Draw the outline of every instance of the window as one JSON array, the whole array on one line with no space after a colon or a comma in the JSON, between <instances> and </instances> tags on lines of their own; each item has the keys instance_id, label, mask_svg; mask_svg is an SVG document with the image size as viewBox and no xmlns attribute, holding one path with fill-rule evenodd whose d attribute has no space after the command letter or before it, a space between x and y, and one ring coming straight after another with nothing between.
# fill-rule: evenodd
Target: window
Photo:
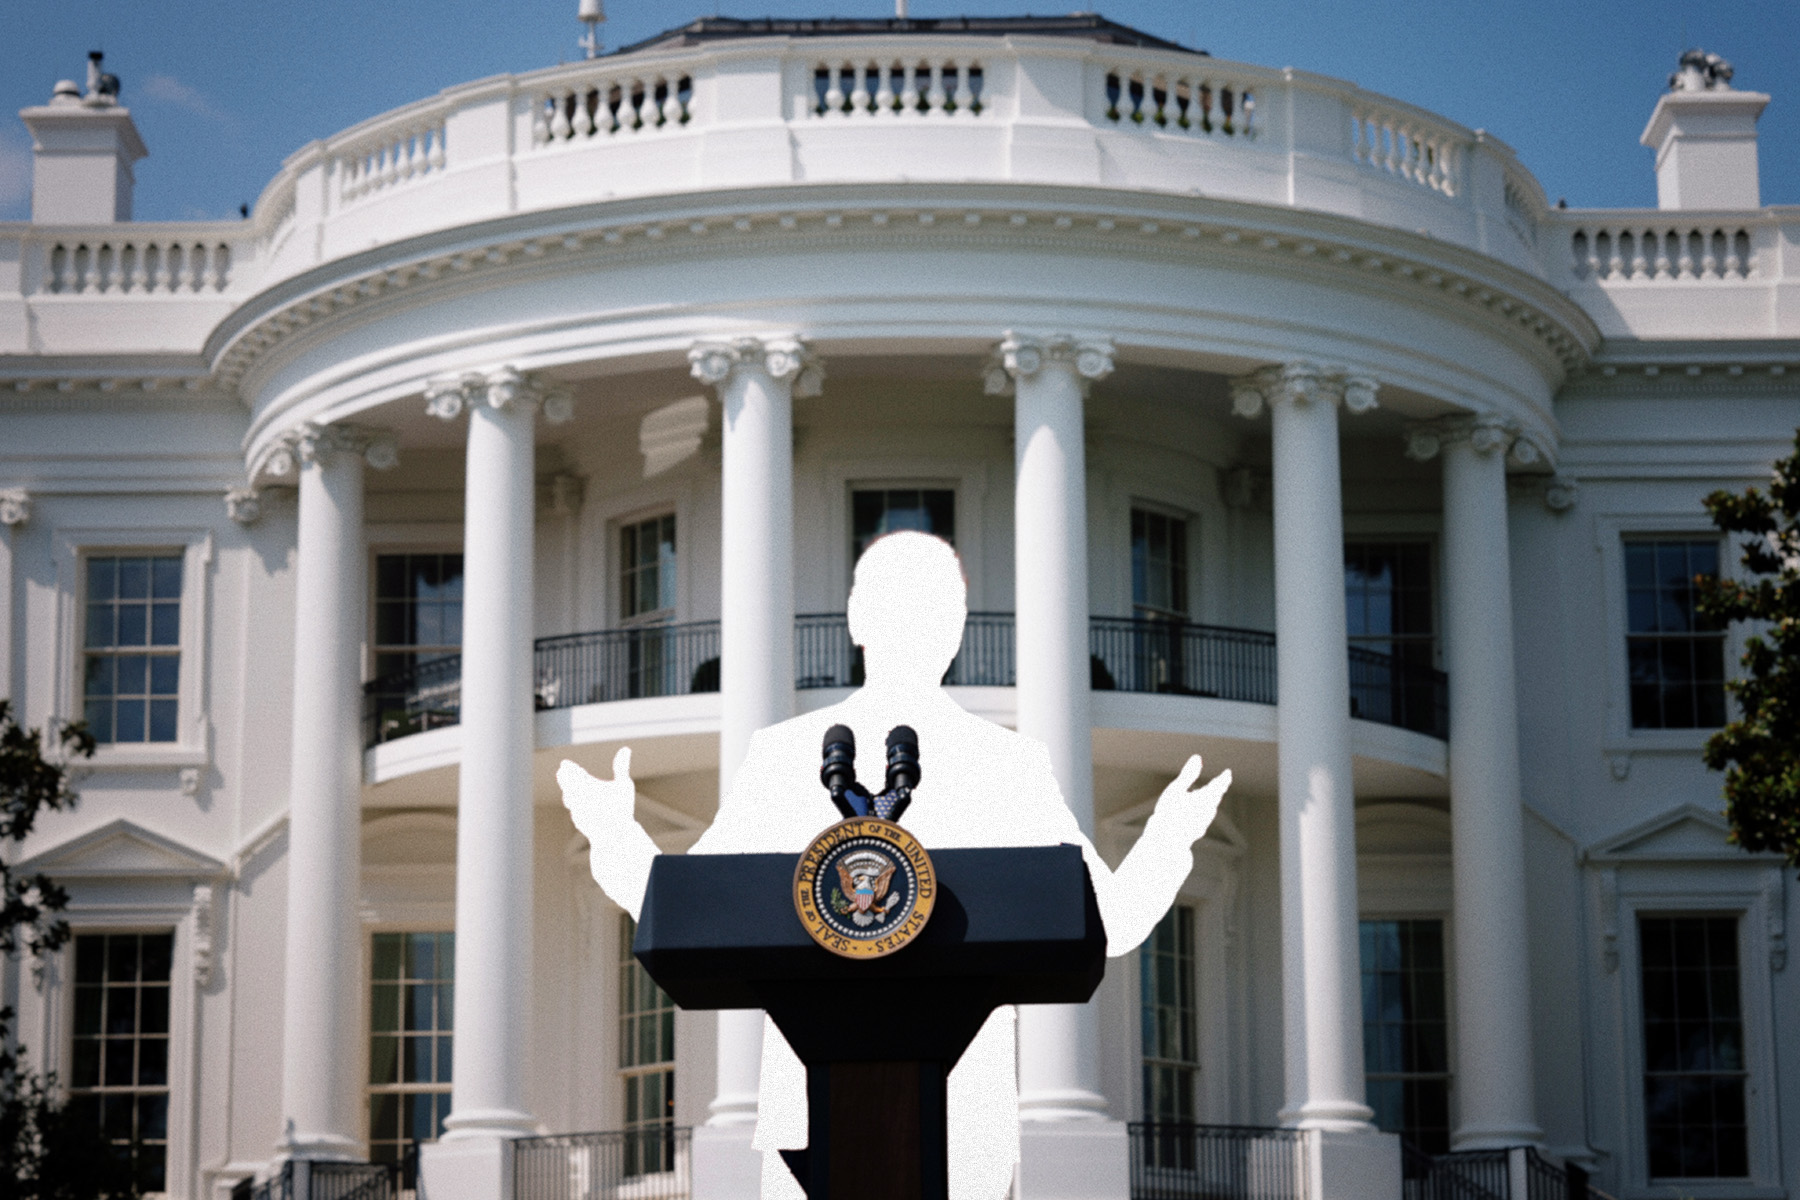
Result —
<instances>
[{"instance_id":1,"label":"window","mask_svg":"<svg viewBox=\"0 0 1800 1200\"><path fill-rule=\"evenodd\" d=\"M1132 508L1131 513L1132 594L1135 615L1143 618L1186 618L1188 614L1187 579L1187 524L1185 520L1154 511Z\"/></svg>"},{"instance_id":2,"label":"window","mask_svg":"<svg viewBox=\"0 0 1800 1200\"><path fill-rule=\"evenodd\" d=\"M367 701L372 708L373 738L381 741L455 723L459 715L463 585L462 555L443 553L395 553L376 556L373 648L375 677L380 682Z\"/></svg>"},{"instance_id":3,"label":"window","mask_svg":"<svg viewBox=\"0 0 1800 1200\"><path fill-rule=\"evenodd\" d=\"M1422 542L1377 543L1352 541L1345 546L1347 630L1350 643L1386 655L1408 665L1432 667L1434 655L1433 609L1430 546Z\"/></svg>"},{"instance_id":4,"label":"window","mask_svg":"<svg viewBox=\"0 0 1800 1200\"><path fill-rule=\"evenodd\" d=\"M75 984L70 1111L101 1129L106 1139L133 1162L135 1179L144 1192L165 1190L169 1096L170 985L173 939L170 933L77 934L74 940Z\"/></svg>"},{"instance_id":5,"label":"window","mask_svg":"<svg viewBox=\"0 0 1800 1200\"><path fill-rule=\"evenodd\" d=\"M1731 916L1638 916L1645 1066L1644 1089L1648 1171L1652 1179L1729 1178L1748 1176L1746 1086L1738 950L1738 918Z\"/></svg>"},{"instance_id":6,"label":"window","mask_svg":"<svg viewBox=\"0 0 1800 1200\"><path fill-rule=\"evenodd\" d=\"M620 617L627 622L668 618L677 604L676 523L672 513L622 526L621 532L620 576L621 586Z\"/></svg>"},{"instance_id":7,"label":"window","mask_svg":"<svg viewBox=\"0 0 1800 1200\"><path fill-rule=\"evenodd\" d=\"M103 743L173 742L177 740L179 699L182 556L178 554L96 555L86 558L86 619L84 643L83 715L97 740Z\"/></svg>"},{"instance_id":8,"label":"window","mask_svg":"<svg viewBox=\"0 0 1800 1200\"><path fill-rule=\"evenodd\" d=\"M1723 630L1695 612L1696 584L1700 577L1718 575L1720 550L1716 540L1660 538L1628 540L1625 544L1627 611L1627 653L1629 668L1631 724L1636 729L1714 728L1725 724Z\"/></svg>"},{"instance_id":9,"label":"window","mask_svg":"<svg viewBox=\"0 0 1800 1200\"><path fill-rule=\"evenodd\" d=\"M886 534L904 530L927 532L955 545L955 494L952 489L916 488L858 489L852 492L852 530L853 542L851 560L853 566L871 542Z\"/></svg>"},{"instance_id":10,"label":"window","mask_svg":"<svg viewBox=\"0 0 1800 1200\"><path fill-rule=\"evenodd\" d=\"M1144 1121L1163 1123L1192 1123L1195 1119L1196 1082L1199 1071L1195 979L1195 909L1177 904L1159 922L1139 953ZM1157 1166L1192 1166L1178 1161L1162 1161L1164 1148L1174 1154L1178 1146L1186 1146L1191 1155L1191 1139L1183 1139L1163 1147L1152 1144Z\"/></svg>"},{"instance_id":11,"label":"window","mask_svg":"<svg viewBox=\"0 0 1800 1200\"><path fill-rule=\"evenodd\" d=\"M1345 545L1345 582L1352 716L1423 730L1435 729L1439 695L1434 667L1435 647L1430 545L1423 542L1350 542Z\"/></svg>"},{"instance_id":12,"label":"window","mask_svg":"<svg viewBox=\"0 0 1800 1200\"><path fill-rule=\"evenodd\" d=\"M450 1107L453 1058L454 999L454 934L445 932L383 932L372 935L369 1077L369 1143L372 1162L407 1164L416 1145L438 1139ZM402 1185L411 1189L415 1182L408 1177Z\"/></svg>"},{"instance_id":13,"label":"window","mask_svg":"<svg viewBox=\"0 0 1800 1200\"><path fill-rule=\"evenodd\" d=\"M1379 1129L1396 1133L1422 1152L1437 1154L1449 1151L1449 1081L1442 922L1434 919L1364 920L1360 922L1363 1034L1367 1095Z\"/></svg>"},{"instance_id":14,"label":"window","mask_svg":"<svg viewBox=\"0 0 1800 1200\"><path fill-rule=\"evenodd\" d=\"M674 1169L674 1057L675 1005L632 955L636 924L628 914L620 914L619 1070L623 1087L625 1144L624 1175L630 1177Z\"/></svg>"},{"instance_id":15,"label":"window","mask_svg":"<svg viewBox=\"0 0 1800 1200\"><path fill-rule=\"evenodd\" d=\"M461 554L435 553L378 554L376 564L374 667L377 677L404 671L422 663L461 653L462 636L463 567Z\"/></svg>"}]
</instances>

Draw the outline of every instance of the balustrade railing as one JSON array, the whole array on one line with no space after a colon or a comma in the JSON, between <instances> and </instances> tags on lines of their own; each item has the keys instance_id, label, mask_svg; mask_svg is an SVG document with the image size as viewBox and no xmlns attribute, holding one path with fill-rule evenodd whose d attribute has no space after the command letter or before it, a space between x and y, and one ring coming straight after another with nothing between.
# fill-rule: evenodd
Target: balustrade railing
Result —
<instances>
[{"instance_id":1,"label":"balustrade railing","mask_svg":"<svg viewBox=\"0 0 1800 1200\"><path fill-rule=\"evenodd\" d=\"M1757 275L1759 267L1749 226L1735 222L1652 214L1635 214L1626 217L1575 224L1569 235L1570 269L1577 278L1605 283L1683 280L1743 280Z\"/></svg>"},{"instance_id":2,"label":"balustrade railing","mask_svg":"<svg viewBox=\"0 0 1800 1200\"><path fill-rule=\"evenodd\" d=\"M1387 108L1361 105L1351 108L1351 155L1354 161L1451 197L1458 195L1461 185L1459 175L1465 139L1447 127Z\"/></svg>"},{"instance_id":3,"label":"balustrade railing","mask_svg":"<svg viewBox=\"0 0 1800 1200\"><path fill-rule=\"evenodd\" d=\"M1101 112L1107 122L1118 127L1194 135L1198 137L1255 137L1257 130L1253 120L1256 96L1250 84L1221 75L1212 65L1162 70L1140 66L1116 66L1105 71Z\"/></svg>"},{"instance_id":4,"label":"balustrade railing","mask_svg":"<svg viewBox=\"0 0 1800 1200\"><path fill-rule=\"evenodd\" d=\"M378 138L339 152L336 163L340 202L347 204L376 193L443 170L447 162L445 122L441 116L416 123L383 130Z\"/></svg>"},{"instance_id":5,"label":"balustrade railing","mask_svg":"<svg viewBox=\"0 0 1800 1200\"><path fill-rule=\"evenodd\" d=\"M693 77L681 68L631 70L619 67L596 78L546 86L536 96L533 103L533 145L540 147L554 147L607 139L618 136L681 128L691 122L694 91Z\"/></svg>"},{"instance_id":6,"label":"balustrade railing","mask_svg":"<svg viewBox=\"0 0 1800 1200\"><path fill-rule=\"evenodd\" d=\"M62 237L44 244L42 290L54 294L83 295L131 295L213 293L223 291L231 282L234 249L225 241L211 238L168 235L123 226L103 234Z\"/></svg>"},{"instance_id":7,"label":"balustrade railing","mask_svg":"<svg viewBox=\"0 0 1800 1200\"><path fill-rule=\"evenodd\" d=\"M981 116L989 106L983 102L987 76L979 58L904 54L900 55L844 56L820 60L812 70L812 93L801 106L813 118L971 118Z\"/></svg>"},{"instance_id":8,"label":"balustrade railing","mask_svg":"<svg viewBox=\"0 0 1800 1200\"><path fill-rule=\"evenodd\" d=\"M512 1141L514 1200L686 1200L690 1193L691 1131L685 1127L659 1126L646 1129L527 1137Z\"/></svg>"},{"instance_id":9,"label":"balustrade railing","mask_svg":"<svg viewBox=\"0 0 1800 1200\"><path fill-rule=\"evenodd\" d=\"M1197 696L1266 704L1277 701L1275 639L1272 633L1170 620L1094 617L1089 622L1090 678L1094 690ZM654 625L541 638L535 644L535 699L540 710L614 701L718 691L720 676L720 634L717 620L678 625ZM1415 666L1355 645L1349 650L1351 716L1443 738L1447 736L1447 677L1440 671ZM460 716L460 655L445 655L369 681L363 689L366 746L458 723ZM863 683L861 651L850 639L845 615L804 614L795 618L793 662L797 689L850 688ZM960 650L942 680L946 686L1015 686L1014 614L976 612L968 614Z\"/></svg>"},{"instance_id":10,"label":"balustrade railing","mask_svg":"<svg viewBox=\"0 0 1800 1200\"><path fill-rule=\"evenodd\" d=\"M1131 1200L1309 1200L1305 1164L1305 1133L1291 1129L1175 1123L1133 1122L1129 1126Z\"/></svg>"}]
</instances>

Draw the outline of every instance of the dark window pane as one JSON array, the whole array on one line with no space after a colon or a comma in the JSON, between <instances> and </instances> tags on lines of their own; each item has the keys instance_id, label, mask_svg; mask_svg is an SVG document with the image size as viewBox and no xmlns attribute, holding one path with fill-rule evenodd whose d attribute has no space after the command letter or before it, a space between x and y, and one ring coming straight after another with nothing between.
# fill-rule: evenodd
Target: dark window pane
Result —
<instances>
[{"instance_id":1,"label":"dark window pane","mask_svg":"<svg viewBox=\"0 0 1800 1200\"><path fill-rule=\"evenodd\" d=\"M394 1037L377 1035L370 1039L370 1064L369 1083L379 1085L398 1082L399 1040Z\"/></svg>"},{"instance_id":2,"label":"dark window pane","mask_svg":"<svg viewBox=\"0 0 1800 1200\"><path fill-rule=\"evenodd\" d=\"M179 600L181 591L182 560L177 556L163 556L151 560L152 585L152 595L158 599Z\"/></svg>"},{"instance_id":3,"label":"dark window pane","mask_svg":"<svg viewBox=\"0 0 1800 1200\"><path fill-rule=\"evenodd\" d=\"M145 558L120 558L118 562L118 596L123 599L147 599L149 594L149 560Z\"/></svg>"},{"instance_id":4,"label":"dark window pane","mask_svg":"<svg viewBox=\"0 0 1800 1200\"><path fill-rule=\"evenodd\" d=\"M106 981L115 984L135 981L137 977L139 942L135 935L112 935L106 938Z\"/></svg>"},{"instance_id":5,"label":"dark window pane","mask_svg":"<svg viewBox=\"0 0 1800 1200\"><path fill-rule=\"evenodd\" d=\"M82 1088L98 1086L100 1082L100 1055L101 1043L93 1038L78 1038L73 1043L71 1087Z\"/></svg>"},{"instance_id":6,"label":"dark window pane","mask_svg":"<svg viewBox=\"0 0 1800 1200\"><path fill-rule=\"evenodd\" d=\"M144 1038L139 1042L137 1084L141 1086L162 1086L167 1084L167 1061L168 1039L160 1037Z\"/></svg>"},{"instance_id":7,"label":"dark window pane","mask_svg":"<svg viewBox=\"0 0 1800 1200\"><path fill-rule=\"evenodd\" d=\"M178 694L179 674L179 657L172 655L158 655L150 658L149 689L152 694L164 696L172 696Z\"/></svg>"},{"instance_id":8,"label":"dark window pane","mask_svg":"<svg viewBox=\"0 0 1800 1200\"><path fill-rule=\"evenodd\" d=\"M117 596L117 560L110 557L97 557L88 561L88 601L110 600Z\"/></svg>"},{"instance_id":9,"label":"dark window pane","mask_svg":"<svg viewBox=\"0 0 1800 1200\"><path fill-rule=\"evenodd\" d=\"M144 702L140 700L120 700L114 707L114 726L115 740L119 742L140 742L145 740L145 715Z\"/></svg>"},{"instance_id":10,"label":"dark window pane","mask_svg":"<svg viewBox=\"0 0 1800 1200\"><path fill-rule=\"evenodd\" d=\"M179 644L179 606L175 603L156 603L151 608L151 621L150 644L162 646L174 646Z\"/></svg>"},{"instance_id":11,"label":"dark window pane","mask_svg":"<svg viewBox=\"0 0 1800 1200\"><path fill-rule=\"evenodd\" d=\"M103 1043L103 1063L102 1084L109 1087L130 1087L135 1081L134 1040L128 1037L106 1039Z\"/></svg>"},{"instance_id":12,"label":"dark window pane","mask_svg":"<svg viewBox=\"0 0 1800 1200\"><path fill-rule=\"evenodd\" d=\"M150 702L148 709L149 724L147 740L155 742L172 742L177 740L178 712L176 700L159 699Z\"/></svg>"},{"instance_id":13,"label":"dark window pane","mask_svg":"<svg viewBox=\"0 0 1800 1200\"><path fill-rule=\"evenodd\" d=\"M402 958L402 935L387 933L376 933L372 938L373 961L372 975L377 979L397 979L401 976Z\"/></svg>"},{"instance_id":14,"label":"dark window pane","mask_svg":"<svg viewBox=\"0 0 1800 1200\"><path fill-rule=\"evenodd\" d=\"M144 987L140 994L140 1032L147 1034L166 1034L169 1030L169 1011L170 993L168 987Z\"/></svg>"},{"instance_id":15,"label":"dark window pane","mask_svg":"<svg viewBox=\"0 0 1800 1200\"><path fill-rule=\"evenodd\" d=\"M121 646L138 647L146 645L148 634L147 606L140 604L121 604L118 610L117 619L117 644Z\"/></svg>"}]
</instances>

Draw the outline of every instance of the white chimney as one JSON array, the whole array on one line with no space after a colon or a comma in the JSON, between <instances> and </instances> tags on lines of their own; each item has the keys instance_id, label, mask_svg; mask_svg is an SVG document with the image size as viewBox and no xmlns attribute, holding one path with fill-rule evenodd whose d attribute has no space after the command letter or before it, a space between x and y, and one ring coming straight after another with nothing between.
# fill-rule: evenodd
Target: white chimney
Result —
<instances>
[{"instance_id":1,"label":"white chimney","mask_svg":"<svg viewBox=\"0 0 1800 1200\"><path fill-rule=\"evenodd\" d=\"M1717 55L1691 49L1682 55L1679 70L1670 76L1670 91L1661 97L1639 141L1655 150L1659 210L1750 209L1760 208L1756 123L1770 96L1731 89L1732 67Z\"/></svg>"},{"instance_id":2,"label":"white chimney","mask_svg":"<svg viewBox=\"0 0 1800 1200\"><path fill-rule=\"evenodd\" d=\"M32 218L35 223L88 224L130 221L132 213L133 164L148 154L128 110L118 104L119 80L100 69L101 55L97 52L89 55L88 88L85 95L73 81L58 81L48 104L21 110L20 115L32 135L34 152Z\"/></svg>"}]
</instances>

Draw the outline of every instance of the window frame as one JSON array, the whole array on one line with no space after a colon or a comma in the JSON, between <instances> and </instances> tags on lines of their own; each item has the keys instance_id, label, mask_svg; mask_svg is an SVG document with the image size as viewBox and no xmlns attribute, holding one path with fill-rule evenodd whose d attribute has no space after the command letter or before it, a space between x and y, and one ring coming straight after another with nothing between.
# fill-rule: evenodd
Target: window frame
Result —
<instances>
[{"instance_id":1,"label":"window frame","mask_svg":"<svg viewBox=\"0 0 1800 1200\"><path fill-rule=\"evenodd\" d=\"M1626 757L1639 753L1693 755L1717 729L1710 727L1683 729L1637 729L1631 725L1625 544L1629 540L1664 538L1687 540L1717 539L1720 544L1720 575L1727 580L1742 577L1733 540L1718 531L1703 511L1598 514L1594 521L1594 539L1599 561L1605 644L1604 724L1601 755ZM1727 682L1736 674L1747 632L1740 624L1724 630L1724 669ZM1726 694L1726 720L1736 717L1736 702Z\"/></svg>"},{"instance_id":2,"label":"window frame","mask_svg":"<svg viewBox=\"0 0 1800 1200\"><path fill-rule=\"evenodd\" d=\"M1409 641L1429 641L1431 652L1429 666L1439 670L1444 669L1445 633L1443 626L1441 571L1442 552L1439 539L1435 534L1419 532L1391 532L1361 529L1345 529L1343 540L1345 553L1352 545L1419 546L1424 548L1429 592L1429 607L1432 626L1428 638L1416 634L1390 635L1387 640L1398 642ZM1347 644L1352 647L1368 646L1370 642L1381 640L1381 635L1350 635L1346 624ZM1347 576L1344 582L1347 600L1348 581Z\"/></svg>"},{"instance_id":3,"label":"window frame","mask_svg":"<svg viewBox=\"0 0 1800 1200\"><path fill-rule=\"evenodd\" d=\"M1622 1200L1664 1200L1675 1190L1692 1200L1780 1200L1790 1194L1782 1185L1776 1106L1774 1007L1777 963L1785 963L1786 870L1776 855L1749 856L1725 843L1722 817L1685 805L1587 850L1591 904L1597 909L1598 962L1589 959L1599 1021L1585 1072L1590 1090L1589 1111L1600 1115L1594 1133L1617 1148L1614 1193ZM1736 916L1739 920L1739 964L1745 1061L1747 1065L1746 1118L1749 1177L1729 1179L1649 1180L1643 1091L1644 1059L1639 916ZM1717 846L1700 845L1687 829L1710 825Z\"/></svg>"},{"instance_id":4,"label":"window frame","mask_svg":"<svg viewBox=\"0 0 1800 1200\"><path fill-rule=\"evenodd\" d=\"M687 537L681 515L673 505L664 505L641 511L633 515L616 518L609 522L609 583L612 592L607 604L617 618L611 628L639 628L677 623L684 608ZM675 582L673 603L667 606L627 616L624 611L624 574L633 567L625 562L623 539L626 530L666 518L674 522L674 543L673 566Z\"/></svg>"},{"instance_id":5,"label":"window frame","mask_svg":"<svg viewBox=\"0 0 1800 1200\"><path fill-rule=\"evenodd\" d=\"M178 645L177 735L175 741L103 743L83 767L94 770L202 767L210 764L213 735L208 696L210 568L214 560L214 535L210 529L171 527L124 529L113 527L58 527L52 547L57 574L58 609L54 647L56 666L52 710L62 720L79 720L84 712L86 565L90 558L113 555L180 554L183 569Z\"/></svg>"},{"instance_id":6,"label":"window frame","mask_svg":"<svg viewBox=\"0 0 1800 1200\"><path fill-rule=\"evenodd\" d=\"M956 552L962 563L967 584L968 611L989 611L996 595L1011 596L1010 558L1005 564L989 563L986 554L990 460L984 455L961 457L898 453L891 456L827 458L822 465L818 501L808 502L803 490L796 493L796 538L804 540L815 526L808 518L811 503L823 503L825 551L818 569L796 574L795 601L797 613L845 612L854 569L850 554L854 535L852 492L860 489L933 488L953 491L956 517ZM986 579L988 567L1004 565L1006 579Z\"/></svg>"},{"instance_id":7,"label":"window frame","mask_svg":"<svg viewBox=\"0 0 1800 1200\"><path fill-rule=\"evenodd\" d=\"M1132 523L1133 515L1138 511L1181 522L1183 527L1182 550L1184 560L1181 585L1185 593L1185 610L1177 614L1185 622L1196 623L1201 591L1201 564L1197 561L1203 545L1200 532L1202 515L1180 507L1133 494L1126 499L1123 547L1124 585L1124 610L1133 620L1167 620L1167 616L1145 618L1135 598Z\"/></svg>"},{"instance_id":8,"label":"window frame","mask_svg":"<svg viewBox=\"0 0 1800 1200\"><path fill-rule=\"evenodd\" d=\"M72 902L66 913L73 934L172 933L168 1059L169 1099L165 1145L165 1190L146 1197L190 1195L200 1174L196 1160L198 1131L193 1103L198 1082L197 1044L194 1025L198 1015L196 944L200 909L211 906L196 901L133 905L117 913ZM38 1028L34 1031L21 1021L18 1038L33 1051L31 1066L40 1073L57 1075L59 1100L70 1095L66 1081L72 1078L75 989L74 936L47 962L39 1006L19 1005L23 1019L27 1008L37 1008Z\"/></svg>"},{"instance_id":9,"label":"window frame","mask_svg":"<svg viewBox=\"0 0 1800 1200\"><path fill-rule=\"evenodd\" d=\"M699 531L690 487L661 490L652 499L641 495L625 499L618 507L596 513L595 529L601 541L600 552L592 559L600 565L601 577L597 604L593 588L582 588L591 613L592 628L614 630L650 624L684 625L697 620L695 604L697 559L693 544ZM675 561L676 581L674 606L653 621L640 615L628 619L623 612L621 584L623 568L622 535L624 528L666 515L674 517L676 533ZM711 586L716 599L717 585L716 564ZM718 527L715 519L710 531L716 540ZM577 595L575 603L580 606L584 597Z\"/></svg>"},{"instance_id":10,"label":"window frame","mask_svg":"<svg viewBox=\"0 0 1800 1200\"><path fill-rule=\"evenodd\" d=\"M132 927L119 928L88 926L77 929L72 927L69 942L60 955L66 974L62 985L67 995L64 1006L68 1021L63 1043L69 1055L69 1069L58 1074L58 1091L65 1102L73 1102L77 1093L100 1094L123 1092L135 1095L157 1090L152 1088L89 1089L73 1087L73 1046L75 1034L74 1007L79 990L75 964L77 939L81 937L152 936L162 935L170 938L169 978L167 982L169 997L165 1082L160 1090L167 1100L163 1141L165 1186L162 1192L145 1193L149 1195L168 1195L176 1192L169 1185L174 1172L174 1129L176 1114L176 994L179 988L180 970L176 949L179 930L174 926ZM135 1036L140 1040L145 1036L140 1029Z\"/></svg>"},{"instance_id":11,"label":"window frame","mask_svg":"<svg viewBox=\"0 0 1800 1200\"><path fill-rule=\"evenodd\" d=\"M1692 630L1678 634L1649 633L1632 630L1629 611L1631 589L1628 576L1628 550L1633 544L1656 546L1666 543L1696 544L1713 543L1718 553L1720 577L1726 577L1731 544L1729 537L1714 531L1711 536L1674 533L1622 532L1619 541L1620 598L1624 608L1621 622L1625 661L1624 722L1633 735L1697 732L1709 736L1724 725L1666 726L1637 726L1633 718L1631 689L1630 644L1634 638L1651 638L1659 644L1665 639L1691 643L1702 637L1717 638L1721 651L1721 703L1727 722L1731 719L1732 704L1723 683L1731 677L1733 661L1730 630L1728 626L1715 630Z\"/></svg>"},{"instance_id":12,"label":"window frame","mask_svg":"<svg viewBox=\"0 0 1800 1200\"><path fill-rule=\"evenodd\" d=\"M440 915L441 904L422 903L379 906L387 910L378 914L382 919L363 921L360 926L361 941L362 1035L360 1046L358 1084L365 1148L372 1152L372 1098L379 1086L370 1081L372 1048L375 1032L373 1021L374 977L374 938L381 934L410 934L455 935L453 919ZM408 1094L404 1084L397 1084L383 1094ZM422 920L409 921L404 919L407 910L417 911ZM411 1091L441 1091L435 1085L415 1087ZM452 1087L454 1079L454 1027L452 1023ZM445 874L434 864L430 864L431 874ZM453 960L451 986L455 987ZM449 1089L442 1089L442 1094L449 1095Z\"/></svg>"},{"instance_id":13,"label":"window frame","mask_svg":"<svg viewBox=\"0 0 1800 1200\"><path fill-rule=\"evenodd\" d=\"M463 544L460 537L453 541L421 542L415 539L397 543L370 543L367 548L365 619L363 654L365 681L379 677L376 670L380 653L406 652L407 647L381 642L378 637L379 607L379 562L382 557L403 556L464 556ZM449 643L415 644L414 649L434 649L442 653ZM453 652L460 655L462 649L459 643Z\"/></svg>"}]
</instances>

